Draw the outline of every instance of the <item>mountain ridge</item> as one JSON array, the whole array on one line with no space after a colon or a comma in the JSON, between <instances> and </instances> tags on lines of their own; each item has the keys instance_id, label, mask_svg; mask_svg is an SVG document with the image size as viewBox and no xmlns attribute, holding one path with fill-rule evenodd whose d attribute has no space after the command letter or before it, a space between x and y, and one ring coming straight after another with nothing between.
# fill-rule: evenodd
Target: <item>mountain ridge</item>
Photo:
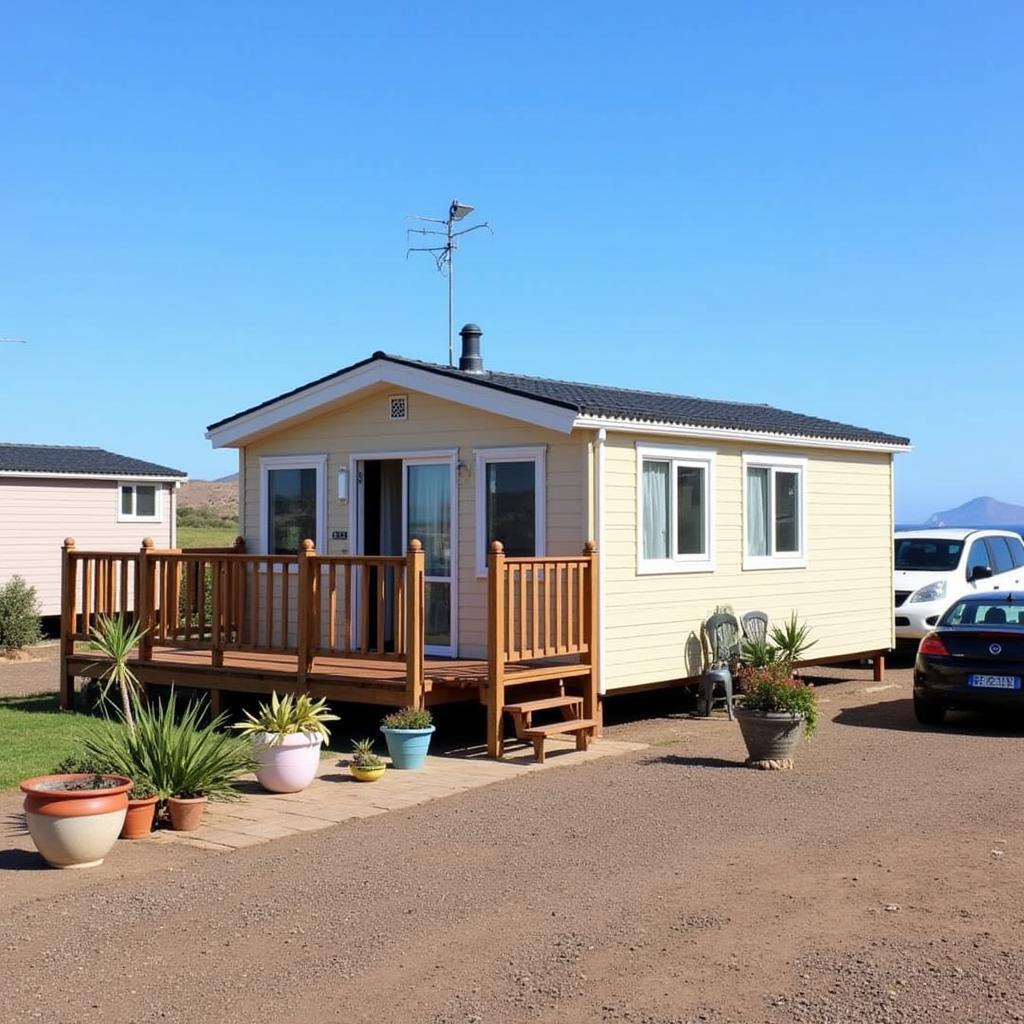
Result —
<instances>
[{"instance_id":1,"label":"mountain ridge","mask_svg":"<svg viewBox=\"0 0 1024 1024\"><path fill-rule=\"evenodd\" d=\"M930 516L924 525L928 527L963 527L1000 526L1024 524L1024 506L1001 501L989 496L980 496L953 508L937 512Z\"/></svg>"}]
</instances>

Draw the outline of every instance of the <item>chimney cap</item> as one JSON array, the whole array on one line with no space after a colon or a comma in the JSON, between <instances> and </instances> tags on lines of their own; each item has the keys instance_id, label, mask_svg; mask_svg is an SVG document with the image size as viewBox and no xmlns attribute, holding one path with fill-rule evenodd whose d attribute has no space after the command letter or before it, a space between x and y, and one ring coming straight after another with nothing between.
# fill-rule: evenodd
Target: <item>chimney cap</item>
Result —
<instances>
[{"instance_id":1,"label":"chimney cap","mask_svg":"<svg viewBox=\"0 0 1024 1024\"><path fill-rule=\"evenodd\" d=\"M466 373L475 374L481 374L485 372L480 349L480 338L483 332L479 326L473 323L467 323L461 328L459 333L462 340L462 353L459 360L459 370Z\"/></svg>"}]
</instances>

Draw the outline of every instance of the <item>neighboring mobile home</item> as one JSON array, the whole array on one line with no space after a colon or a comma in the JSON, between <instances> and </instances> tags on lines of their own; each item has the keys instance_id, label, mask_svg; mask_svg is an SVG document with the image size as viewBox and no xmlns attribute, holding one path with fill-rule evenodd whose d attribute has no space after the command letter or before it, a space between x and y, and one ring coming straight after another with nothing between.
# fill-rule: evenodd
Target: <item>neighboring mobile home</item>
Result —
<instances>
[{"instance_id":1,"label":"neighboring mobile home","mask_svg":"<svg viewBox=\"0 0 1024 1024\"><path fill-rule=\"evenodd\" d=\"M425 545L426 654L476 659L487 655L487 550L498 539L508 556L578 555L590 538L597 543L596 660L601 692L660 685L700 675L700 624L719 605L764 610L777 621L795 610L813 629L815 661L877 654L893 647L893 454L910 448L904 437L759 405L564 382L485 369L479 353L480 328L465 326L459 369L376 352L370 358L209 426L213 446L239 449L240 522L247 552L294 556L307 537L320 555L400 556L414 537Z\"/></svg>"},{"instance_id":2,"label":"neighboring mobile home","mask_svg":"<svg viewBox=\"0 0 1024 1024\"><path fill-rule=\"evenodd\" d=\"M92 447L21 444L0 444L0 586L18 574L36 589L42 616L61 614L61 546L65 538L72 536L80 546L105 551L138 551L143 535L153 536L160 547L175 547L176 487L188 477L184 472Z\"/></svg>"}]
</instances>

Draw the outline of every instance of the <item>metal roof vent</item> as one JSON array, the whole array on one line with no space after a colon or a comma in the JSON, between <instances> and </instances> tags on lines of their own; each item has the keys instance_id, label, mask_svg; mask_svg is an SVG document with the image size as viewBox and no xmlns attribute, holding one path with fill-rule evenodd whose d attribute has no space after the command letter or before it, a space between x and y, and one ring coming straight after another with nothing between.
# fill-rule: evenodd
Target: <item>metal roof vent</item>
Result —
<instances>
[{"instance_id":1,"label":"metal roof vent","mask_svg":"<svg viewBox=\"0 0 1024 1024\"><path fill-rule=\"evenodd\" d=\"M460 371L473 374L481 374L485 372L480 348L481 328L475 324L469 323L462 327L459 333L462 340L462 351L459 362Z\"/></svg>"}]
</instances>

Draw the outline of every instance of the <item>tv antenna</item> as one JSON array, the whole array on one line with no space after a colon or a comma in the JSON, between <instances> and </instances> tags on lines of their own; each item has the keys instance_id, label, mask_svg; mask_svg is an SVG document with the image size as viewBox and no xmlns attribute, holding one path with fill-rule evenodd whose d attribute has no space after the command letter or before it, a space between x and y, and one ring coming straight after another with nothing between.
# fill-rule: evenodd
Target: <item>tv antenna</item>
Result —
<instances>
[{"instance_id":1,"label":"tv antenna","mask_svg":"<svg viewBox=\"0 0 1024 1024\"><path fill-rule=\"evenodd\" d=\"M454 325L453 314L454 254L461 236L483 228L494 233L487 222L455 230L455 225L474 212L474 207L453 200L450 205L447 218L441 219L412 215L412 219L444 226L443 229L407 228L407 237L414 233L426 236L439 236L445 239L444 244L407 248L406 259L413 252L427 252L434 258L438 271L447 277L448 285L448 366L454 366Z\"/></svg>"}]
</instances>

